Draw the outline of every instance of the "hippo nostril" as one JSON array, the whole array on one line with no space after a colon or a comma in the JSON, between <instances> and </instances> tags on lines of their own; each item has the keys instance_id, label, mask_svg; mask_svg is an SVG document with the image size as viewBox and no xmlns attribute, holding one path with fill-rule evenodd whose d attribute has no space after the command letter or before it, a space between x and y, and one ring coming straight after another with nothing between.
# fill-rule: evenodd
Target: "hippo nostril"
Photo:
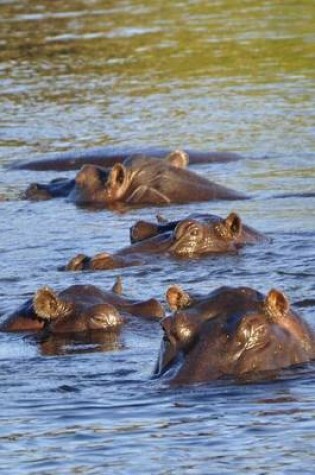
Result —
<instances>
[{"instance_id":1,"label":"hippo nostril","mask_svg":"<svg viewBox=\"0 0 315 475\"><path fill-rule=\"evenodd\" d=\"M40 183L32 183L26 190L24 193L24 198L31 199L29 200L43 199L47 199L51 197L51 195L47 188L47 186L39 184Z\"/></svg>"}]
</instances>

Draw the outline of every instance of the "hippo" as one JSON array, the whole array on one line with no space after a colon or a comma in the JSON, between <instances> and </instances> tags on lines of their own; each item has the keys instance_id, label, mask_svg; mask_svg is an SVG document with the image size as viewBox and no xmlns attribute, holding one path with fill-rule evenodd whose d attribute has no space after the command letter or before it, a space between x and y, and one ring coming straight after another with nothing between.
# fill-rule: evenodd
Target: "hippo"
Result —
<instances>
[{"instance_id":1,"label":"hippo","mask_svg":"<svg viewBox=\"0 0 315 475\"><path fill-rule=\"evenodd\" d=\"M171 153L171 149L152 147L122 149L110 147L100 147L96 148L73 150L66 152L48 154L40 159L28 161L19 161L11 166L11 169L42 171L48 171L52 170L59 171L76 170L87 164L97 165L103 167L111 167L117 163L123 162L132 155L142 155L162 158ZM243 158L241 155L231 152L220 152L210 151L206 152L189 149L185 149L185 153L189 156L189 162L192 164L215 163L224 163L237 161Z\"/></svg>"},{"instance_id":2,"label":"hippo","mask_svg":"<svg viewBox=\"0 0 315 475\"><path fill-rule=\"evenodd\" d=\"M236 213L232 212L225 219L215 215L206 213L199 214L195 213L188 215L184 220L191 221L196 221L205 225L207 230L209 228L217 231L217 237L223 239L233 238L240 246L248 244L261 243L267 243L271 242L271 238L249 226L242 223L240 216ZM144 240L166 232L174 231L182 220L178 220L168 221L165 217L158 214L156 217L156 222L152 222L140 220L135 223L130 229L130 239L131 243L139 242Z\"/></svg>"},{"instance_id":3,"label":"hippo","mask_svg":"<svg viewBox=\"0 0 315 475\"><path fill-rule=\"evenodd\" d=\"M87 205L92 204L113 207L117 204L138 205L164 205L172 203L185 203L216 200L229 200L248 199L246 195L210 181L187 169L188 155L182 151L174 151L162 160L138 155L130 157L122 163L115 164L112 168L108 169L93 165L84 165L74 179L62 179L54 180L48 184L32 184L26 191L24 195L27 199L34 200L65 196L71 201L79 205Z\"/></svg>"},{"instance_id":4,"label":"hippo","mask_svg":"<svg viewBox=\"0 0 315 475\"><path fill-rule=\"evenodd\" d=\"M158 224L142 221L137 222L131 229L130 233L132 244L112 254L103 252L91 257L84 254L80 254L71 259L68 264L59 270L102 270L133 266L143 264L154 255L165 255L177 258L196 258L211 254L236 253L245 245L263 242L270 242L269 238L250 227L243 224L240 217L237 213L232 212L225 218L213 215L190 215L184 219L168 223Z\"/></svg>"},{"instance_id":5,"label":"hippo","mask_svg":"<svg viewBox=\"0 0 315 475\"><path fill-rule=\"evenodd\" d=\"M311 361L315 356L315 334L308 324L292 309L286 296L280 290L272 289L265 295L248 287L221 287L205 295L193 295L183 290L176 284L167 289L166 299L173 313L161 321L164 334L156 367L154 373L155 377L165 376L172 384L186 384L207 382L223 378L231 378L237 381L249 381L266 377L275 377L281 369Z\"/></svg>"},{"instance_id":6,"label":"hippo","mask_svg":"<svg viewBox=\"0 0 315 475\"><path fill-rule=\"evenodd\" d=\"M58 293L48 287L44 287L36 291L33 297L28 300L8 317L1 325L0 330L9 332L20 331L35 331L44 330L50 334L71 333L95 330L113 331L120 328L123 324L128 314L150 320L157 320L164 315L163 307L157 300L151 299L144 301L138 301L122 296L122 288L121 281L119 277L110 291L104 291L93 285L73 285Z\"/></svg>"}]
</instances>

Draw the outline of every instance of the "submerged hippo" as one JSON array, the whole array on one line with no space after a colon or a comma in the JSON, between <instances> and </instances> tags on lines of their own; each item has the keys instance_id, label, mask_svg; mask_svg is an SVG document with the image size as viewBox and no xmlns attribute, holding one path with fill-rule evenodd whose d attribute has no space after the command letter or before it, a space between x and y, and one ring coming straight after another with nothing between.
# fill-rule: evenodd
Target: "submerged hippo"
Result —
<instances>
[{"instance_id":1,"label":"submerged hippo","mask_svg":"<svg viewBox=\"0 0 315 475\"><path fill-rule=\"evenodd\" d=\"M0 331L35 331L44 329L53 334L72 332L80 332L90 330L103 330L112 331L119 328L123 323L126 314L142 317L148 319L160 319L164 313L162 306L157 300L151 299L144 301L138 301L122 296L122 288L120 279L118 279L111 291L103 291L92 285L73 285L63 291L57 293L47 287L43 287L36 292L33 297L26 302L6 319L1 325Z\"/></svg>"},{"instance_id":2,"label":"submerged hippo","mask_svg":"<svg viewBox=\"0 0 315 475\"><path fill-rule=\"evenodd\" d=\"M61 179L55 180L46 185L33 184L26 190L25 197L32 200L63 196L67 196L69 200L79 204L92 204L110 206L121 203L132 205L158 205L174 203L184 203L214 200L226 200L247 199L245 195L210 181L187 169L188 155L181 151L174 151L163 160L141 156L132 156L122 164L117 162L110 170L93 165L84 165L74 180Z\"/></svg>"},{"instance_id":3,"label":"submerged hippo","mask_svg":"<svg viewBox=\"0 0 315 475\"><path fill-rule=\"evenodd\" d=\"M231 240L241 246L248 244L252 244L260 242L271 242L270 238L251 227L242 223L241 219L238 214L231 212L226 219L210 214L191 214L184 219L188 222L195 222L200 223L207 232L211 232L213 242L209 241L209 237L205 236L207 241L205 245L213 244L213 247L223 240L225 244ZM130 229L130 239L131 243L139 242L166 232L174 231L183 220L168 221L164 216L156 215L156 222L152 222L140 220L133 225Z\"/></svg>"},{"instance_id":4,"label":"submerged hippo","mask_svg":"<svg viewBox=\"0 0 315 475\"><path fill-rule=\"evenodd\" d=\"M97 270L111 269L142 264L152 257L152 255L162 254L174 257L185 258L193 258L205 255L232 252L236 252L245 245L260 242L270 242L269 238L250 227L242 224L241 218L235 213L231 213L225 218L213 215L191 215L184 219L160 225L153 223L141 221L135 224L131 229L131 239L133 243L113 254L101 253L92 257L82 254L76 256L61 270L84 270L88 269Z\"/></svg>"},{"instance_id":5,"label":"submerged hippo","mask_svg":"<svg viewBox=\"0 0 315 475\"><path fill-rule=\"evenodd\" d=\"M173 383L180 384L204 382L226 377L249 380L264 376L274 376L280 369L312 360L315 356L315 334L304 320L291 309L286 296L280 291L273 289L266 296L250 288L245 287L233 288L224 286L205 296L192 296L177 286L172 286L168 289L166 297L170 307L174 311L173 315L162 320L164 335L155 372L158 375L167 374Z\"/></svg>"},{"instance_id":6,"label":"submerged hippo","mask_svg":"<svg viewBox=\"0 0 315 475\"><path fill-rule=\"evenodd\" d=\"M30 161L19 161L10 168L43 171L50 171L48 170L62 171L80 169L83 164L91 164L106 167L111 167L117 163L121 163L133 154L149 156L158 158L162 158L172 152L169 149L152 147L123 149L108 147L99 147L99 148L72 150L67 152L53 153L47 155L39 159ZM243 158L241 155L230 152L206 152L188 149L184 149L188 156L191 164L214 163L224 163L239 160Z\"/></svg>"}]
</instances>

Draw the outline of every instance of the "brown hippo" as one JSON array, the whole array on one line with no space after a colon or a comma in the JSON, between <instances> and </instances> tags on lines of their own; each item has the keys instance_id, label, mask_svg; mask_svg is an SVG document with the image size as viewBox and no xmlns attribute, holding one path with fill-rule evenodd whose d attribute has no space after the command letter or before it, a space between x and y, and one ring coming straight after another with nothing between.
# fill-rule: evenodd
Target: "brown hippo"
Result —
<instances>
[{"instance_id":1,"label":"brown hippo","mask_svg":"<svg viewBox=\"0 0 315 475\"><path fill-rule=\"evenodd\" d=\"M152 147L123 149L107 147L73 150L66 152L48 154L40 159L29 161L19 161L10 168L42 171L47 171L52 170L59 171L74 170L79 169L85 164L91 164L103 167L111 167L117 163L121 163L132 155L141 155L150 156L158 158L162 158L171 153L172 150L165 148L160 148ZM243 158L241 155L230 152L206 152L189 149L185 149L185 153L189 156L189 161L191 164L214 163L225 163L239 160Z\"/></svg>"},{"instance_id":2,"label":"brown hippo","mask_svg":"<svg viewBox=\"0 0 315 475\"><path fill-rule=\"evenodd\" d=\"M103 291L92 285L73 285L58 293L47 287L43 287L36 292L33 297L26 302L3 322L0 327L0 331L33 331L45 329L54 334L72 332L80 332L90 330L105 330L110 331L119 328L124 322L124 315L128 314L149 319L160 319L164 313L163 308L157 300L151 299L144 301L138 301L121 296L122 288L120 279L118 279L111 291Z\"/></svg>"},{"instance_id":3,"label":"brown hippo","mask_svg":"<svg viewBox=\"0 0 315 475\"><path fill-rule=\"evenodd\" d=\"M117 163L110 170L93 165L84 165L73 180L62 179L54 180L48 185L33 184L25 191L25 197L33 200L54 197L67 196L69 200L81 205L88 204L111 206L123 203L129 205L160 205L174 203L184 203L224 199L225 200L247 199L245 195L210 181L187 169L188 155L181 151L174 151L163 160L141 156L132 156L123 163Z\"/></svg>"},{"instance_id":4,"label":"brown hippo","mask_svg":"<svg viewBox=\"0 0 315 475\"><path fill-rule=\"evenodd\" d=\"M252 380L259 377L275 375L281 369L312 360L315 356L315 335L306 322L292 310L286 296L280 291L273 289L266 296L248 287L233 288L229 287L222 287L204 296L193 296L176 286L172 286L168 289L166 297L170 307L174 311L173 315L162 320L164 335L155 372L158 375L167 374L173 383L180 384L204 382L226 377L247 380Z\"/></svg>"},{"instance_id":5,"label":"brown hippo","mask_svg":"<svg viewBox=\"0 0 315 475\"><path fill-rule=\"evenodd\" d=\"M253 228L243 223L238 215L232 212L224 219L218 216L210 214L197 214L195 213L187 216L184 220L191 221L196 221L204 224L206 229L212 229L217 232L217 239L223 239L227 240L232 239L241 246L248 244L268 242L272 240L267 236L259 232ZM156 222L152 222L140 220L133 225L130 229L130 239L131 243L139 242L144 240L166 232L174 231L182 220L169 221L164 217L160 215L156 215Z\"/></svg>"},{"instance_id":6,"label":"brown hippo","mask_svg":"<svg viewBox=\"0 0 315 475\"><path fill-rule=\"evenodd\" d=\"M194 258L206 255L230 252L236 252L245 245L260 242L270 242L269 238L250 227L242 224L241 218L235 213L230 213L225 219L214 215L191 215L184 219L160 225L142 221L137 223L132 227L130 232L133 243L111 255L103 252L92 257L80 254L71 259L69 263L60 270L84 270L88 269L101 270L138 265L152 259L152 255L162 254L174 257L185 258Z\"/></svg>"}]
</instances>

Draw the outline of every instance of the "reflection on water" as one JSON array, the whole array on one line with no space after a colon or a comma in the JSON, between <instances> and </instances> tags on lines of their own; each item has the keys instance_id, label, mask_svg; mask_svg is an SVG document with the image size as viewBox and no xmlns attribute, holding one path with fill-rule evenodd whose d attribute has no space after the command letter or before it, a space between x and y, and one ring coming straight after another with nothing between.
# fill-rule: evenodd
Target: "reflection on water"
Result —
<instances>
[{"instance_id":1,"label":"reflection on water","mask_svg":"<svg viewBox=\"0 0 315 475\"><path fill-rule=\"evenodd\" d=\"M145 5L139 1L120 2L98 1L92 3L83 1L53 2L43 1L39 2L9 2L1 6L1 50L5 120L2 132L5 146L3 160L72 147L109 144L133 145L157 143L172 146L194 145L198 148L222 148L257 155L280 153L290 157L312 150L313 84L313 5L309 2L250 2L221 0L217 2L156 2Z\"/></svg>"},{"instance_id":2,"label":"reflection on water","mask_svg":"<svg viewBox=\"0 0 315 475\"><path fill-rule=\"evenodd\" d=\"M97 352L105 352L118 350L123 348L123 344L120 340L119 332L108 333L96 332L90 332L88 333L76 334L63 336L61 335L56 336L52 335L43 339L39 338L37 341L40 351L43 356L49 356L64 355L79 354Z\"/></svg>"},{"instance_id":3,"label":"reflection on water","mask_svg":"<svg viewBox=\"0 0 315 475\"><path fill-rule=\"evenodd\" d=\"M279 193L314 193L314 80L313 75L314 3L303 1L162 1L123 0L22 1L6 0L0 2L0 63L2 95L0 145L0 218L1 238L0 317L13 310L43 284L58 289L76 283L90 283L106 289L121 270L104 273L60 273L56 269L78 253L111 252L128 244L128 228L139 218L151 221L159 211L172 220L193 212L226 215L233 210L239 212L245 222L273 237L272 245L245 249L239 256L227 256L190 262L163 260L137 268L123 269L123 283L128 295L145 299L154 295L163 301L166 286L179 282L186 290L206 292L220 285L249 285L265 292L274 286L284 290L311 323L314 316L314 197L273 199ZM1 389L0 470L7 475L21 473L138 473L162 474L171 473L314 473L314 365L305 365L285 372L277 380L243 384L224 381L174 390L160 381L151 380L162 333L158 325L129 323L122 335L54 338L41 342L30 336L1 334L0 357ZM240 203L219 203L126 210L94 210L78 208L62 200L30 204L17 198L31 181L46 182L56 177L56 172L8 171L4 166L17 160L37 158L46 153L100 145L123 147L187 147L205 150L226 150L240 153L248 158L228 164L198 165L191 168L213 180L253 196L252 200Z\"/></svg>"}]
</instances>

